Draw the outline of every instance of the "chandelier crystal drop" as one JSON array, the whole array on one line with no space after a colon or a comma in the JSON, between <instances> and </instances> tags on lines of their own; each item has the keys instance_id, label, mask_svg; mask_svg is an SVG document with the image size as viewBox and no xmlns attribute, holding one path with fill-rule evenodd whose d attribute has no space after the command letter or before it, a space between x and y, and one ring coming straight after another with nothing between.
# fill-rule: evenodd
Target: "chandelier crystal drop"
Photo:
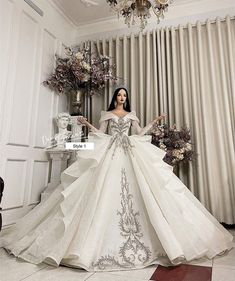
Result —
<instances>
[{"instance_id":1,"label":"chandelier crystal drop","mask_svg":"<svg viewBox=\"0 0 235 281\"><path fill-rule=\"evenodd\" d=\"M140 20L140 27L142 31L146 26L147 24L147 19L151 17L150 11L152 10L157 17L157 21L159 24L160 20L164 18L164 14L167 10L169 5L174 1L172 0L107 0L108 3L114 11L118 13L118 16L122 15L125 19L125 23L130 27L131 24L134 25L137 18L141 19Z\"/></svg>"}]
</instances>

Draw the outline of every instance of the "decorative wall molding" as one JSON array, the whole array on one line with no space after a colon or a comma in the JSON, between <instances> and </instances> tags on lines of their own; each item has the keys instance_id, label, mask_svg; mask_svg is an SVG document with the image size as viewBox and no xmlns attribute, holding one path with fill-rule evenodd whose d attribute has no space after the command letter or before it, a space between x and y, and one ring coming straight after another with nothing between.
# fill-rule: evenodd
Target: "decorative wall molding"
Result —
<instances>
[{"instance_id":1,"label":"decorative wall molding","mask_svg":"<svg viewBox=\"0 0 235 281\"><path fill-rule=\"evenodd\" d=\"M75 22L70 16L66 14L62 6L60 5L58 4L60 3L56 3L52 0L48 0L48 2L62 17L74 27L72 28L77 28L77 24Z\"/></svg>"},{"instance_id":2,"label":"decorative wall molding","mask_svg":"<svg viewBox=\"0 0 235 281\"><path fill-rule=\"evenodd\" d=\"M47 184L49 171L49 162L42 139L42 135L50 136L54 135L53 119L59 111L67 111L67 99L63 98L45 88L42 83L53 69L54 57L55 53L63 54L63 47L74 43L75 28L50 5L47 0L32 0L44 13L43 18L23 0L12 1L8 0L1 0L0 19L0 36L1 40L0 45L3 51L0 55L1 64L0 69L0 149L1 153L0 164L0 175L5 183L2 205L3 225L5 226L13 223L39 202L39 196Z\"/></svg>"},{"instance_id":3,"label":"decorative wall molding","mask_svg":"<svg viewBox=\"0 0 235 281\"><path fill-rule=\"evenodd\" d=\"M39 26L37 21L30 15L26 12L22 11L17 23L19 27L17 34L17 39L16 43L17 49L15 53L15 62L14 66L16 70L14 74L13 82L14 86L11 93L12 99L11 107L8 109L14 114L11 114L8 130L8 143L29 146L30 129L31 129L32 104L34 95L34 85L36 65L36 55L38 52L38 38Z\"/></svg>"},{"instance_id":4,"label":"decorative wall molding","mask_svg":"<svg viewBox=\"0 0 235 281\"><path fill-rule=\"evenodd\" d=\"M23 207L24 203L25 188L26 184L27 164L27 160L25 159L19 159L9 158L5 160L5 164L4 183L5 181L4 195L2 201L2 209L5 210ZM14 177L11 175L14 174Z\"/></svg>"},{"instance_id":5,"label":"decorative wall molding","mask_svg":"<svg viewBox=\"0 0 235 281\"><path fill-rule=\"evenodd\" d=\"M40 196L46 187L48 183L49 167L49 161L34 160L33 163L33 168L32 179L30 189L30 195L28 201L28 205L36 204L40 202Z\"/></svg>"},{"instance_id":6,"label":"decorative wall molding","mask_svg":"<svg viewBox=\"0 0 235 281\"><path fill-rule=\"evenodd\" d=\"M43 17L44 13L40 8L36 5L35 4L33 1L29 0L24 0L27 4L41 16Z\"/></svg>"}]
</instances>

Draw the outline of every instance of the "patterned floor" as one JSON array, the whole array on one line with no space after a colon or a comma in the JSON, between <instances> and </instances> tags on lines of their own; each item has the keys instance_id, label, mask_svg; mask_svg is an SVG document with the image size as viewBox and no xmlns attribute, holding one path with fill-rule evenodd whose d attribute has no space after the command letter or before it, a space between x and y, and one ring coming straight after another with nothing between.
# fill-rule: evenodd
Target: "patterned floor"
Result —
<instances>
[{"instance_id":1,"label":"patterned floor","mask_svg":"<svg viewBox=\"0 0 235 281\"><path fill-rule=\"evenodd\" d=\"M231 250L227 256L213 259L212 261L202 260L185 265L181 265L176 267L165 268L161 266L154 266L139 270L126 271L89 273L84 270L81 270L64 267L55 268L44 264L37 266L17 259L9 255L2 249L0 249L0 281L67 281L145 281L149 280L160 281L235 281L235 249ZM229 231L233 234L235 242L235 229Z\"/></svg>"}]
</instances>

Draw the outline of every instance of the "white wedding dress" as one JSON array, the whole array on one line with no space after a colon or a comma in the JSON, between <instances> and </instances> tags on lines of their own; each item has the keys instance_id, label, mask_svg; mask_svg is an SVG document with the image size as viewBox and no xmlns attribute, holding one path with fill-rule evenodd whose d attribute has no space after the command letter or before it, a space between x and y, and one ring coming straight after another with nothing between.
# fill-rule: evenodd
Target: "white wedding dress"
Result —
<instances>
[{"instance_id":1,"label":"white wedding dress","mask_svg":"<svg viewBox=\"0 0 235 281\"><path fill-rule=\"evenodd\" d=\"M151 144L151 135L144 135L152 128L152 122L142 129L134 110L123 117L119 117L111 112L101 111L100 130L93 128L89 135L89 141L94 143L94 150L79 151L77 160L61 174L61 183L54 192L14 225L4 231L0 238L0 245L16 256L35 264L43 262L57 266L61 264L74 267L83 268L89 271L103 271L126 270L142 268L152 264L171 265L188 262L201 257L211 258L233 247L233 236L226 230L219 223L193 195L172 171L172 167L162 160L166 152ZM128 135L131 124L135 131L133 135ZM105 133L108 128L109 135Z\"/></svg>"}]
</instances>

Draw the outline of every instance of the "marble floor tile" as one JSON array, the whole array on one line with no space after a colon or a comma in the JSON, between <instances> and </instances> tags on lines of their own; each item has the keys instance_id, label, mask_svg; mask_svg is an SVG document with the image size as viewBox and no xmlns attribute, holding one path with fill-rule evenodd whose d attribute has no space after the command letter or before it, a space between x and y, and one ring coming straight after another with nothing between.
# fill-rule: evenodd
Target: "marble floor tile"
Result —
<instances>
[{"instance_id":1,"label":"marble floor tile","mask_svg":"<svg viewBox=\"0 0 235 281\"><path fill-rule=\"evenodd\" d=\"M188 265L178 265L180 266L170 267L165 267L159 266L151 278L151 280L160 281L211 281L211 277L212 269L211 267L200 266Z\"/></svg>"},{"instance_id":2,"label":"marble floor tile","mask_svg":"<svg viewBox=\"0 0 235 281\"><path fill-rule=\"evenodd\" d=\"M90 275L94 274L94 273L79 269L62 266L57 267L47 266L47 267L41 270L22 280L23 281L83 281L87 280Z\"/></svg>"},{"instance_id":3,"label":"marble floor tile","mask_svg":"<svg viewBox=\"0 0 235 281\"><path fill-rule=\"evenodd\" d=\"M86 280L89 281L148 281L149 279L140 278L132 276L121 275L111 274L111 272L97 272L91 276Z\"/></svg>"},{"instance_id":4,"label":"marble floor tile","mask_svg":"<svg viewBox=\"0 0 235 281\"><path fill-rule=\"evenodd\" d=\"M132 280L132 278L136 278L146 280L146 279L149 280L151 276L152 276L155 271L157 267L157 265L153 265L142 269L131 270L125 271L127 270L119 271L115 271L109 272L109 273L114 275L130 277Z\"/></svg>"},{"instance_id":5,"label":"marble floor tile","mask_svg":"<svg viewBox=\"0 0 235 281\"><path fill-rule=\"evenodd\" d=\"M0 280L3 281L17 281L21 280L42 269L46 267L47 265L45 264L35 265L21 260L16 258L13 256L8 254L1 249L0 266Z\"/></svg>"},{"instance_id":6,"label":"marble floor tile","mask_svg":"<svg viewBox=\"0 0 235 281\"><path fill-rule=\"evenodd\" d=\"M218 256L213 259L213 267L220 267L224 268L233 269L235 270L235 248L233 248L233 249L229 251L227 255L223 256ZM234 280L235 281L235 277Z\"/></svg>"},{"instance_id":7,"label":"marble floor tile","mask_svg":"<svg viewBox=\"0 0 235 281\"><path fill-rule=\"evenodd\" d=\"M213 266L212 273L212 280L210 281L235 281L235 270L233 270L225 268L220 268L216 267L214 268Z\"/></svg>"}]
</instances>

